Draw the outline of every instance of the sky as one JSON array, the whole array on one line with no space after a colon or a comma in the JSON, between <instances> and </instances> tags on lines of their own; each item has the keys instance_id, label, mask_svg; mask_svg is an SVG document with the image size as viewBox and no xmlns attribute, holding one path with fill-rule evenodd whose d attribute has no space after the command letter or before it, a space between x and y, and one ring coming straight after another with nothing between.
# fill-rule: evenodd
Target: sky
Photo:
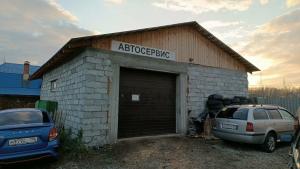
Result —
<instances>
[{"instance_id":1,"label":"sky","mask_svg":"<svg viewBox=\"0 0 300 169\"><path fill-rule=\"evenodd\" d=\"M46 0L10 0L1 2L0 11L0 63L6 62L21 63L28 59L33 65L42 65L56 53L70 38L99 34L109 33L164 25L190 21L196 21L263 71L248 74L249 87L300 87L300 0L142 0Z\"/></svg>"}]
</instances>

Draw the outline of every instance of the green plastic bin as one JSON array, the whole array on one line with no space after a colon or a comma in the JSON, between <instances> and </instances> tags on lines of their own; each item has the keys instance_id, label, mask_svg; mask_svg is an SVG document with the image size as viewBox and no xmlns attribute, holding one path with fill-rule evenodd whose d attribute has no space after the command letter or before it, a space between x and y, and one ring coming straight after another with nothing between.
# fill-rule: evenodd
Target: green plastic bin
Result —
<instances>
[{"instance_id":1,"label":"green plastic bin","mask_svg":"<svg viewBox=\"0 0 300 169\"><path fill-rule=\"evenodd\" d=\"M36 100L35 107L35 108L43 110L46 110L48 112L53 113L57 110L58 104L58 103L54 101L42 100L38 100L37 102Z\"/></svg>"}]
</instances>

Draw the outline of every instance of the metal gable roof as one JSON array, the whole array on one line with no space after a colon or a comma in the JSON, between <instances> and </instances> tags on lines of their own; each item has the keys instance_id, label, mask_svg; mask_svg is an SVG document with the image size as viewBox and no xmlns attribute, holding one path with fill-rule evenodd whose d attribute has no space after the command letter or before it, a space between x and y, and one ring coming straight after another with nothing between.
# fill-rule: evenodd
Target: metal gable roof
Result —
<instances>
[{"instance_id":1,"label":"metal gable roof","mask_svg":"<svg viewBox=\"0 0 300 169\"><path fill-rule=\"evenodd\" d=\"M39 96L40 94L40 90L42 82L42 79L33 80L23 81L23 64L5 63L1 65L0 66L0 95L12 95L33 96ZM31 66L30 64L30 74L34 73L39 67L40 66Z\"/></svg>"},{"instance_id":2,"label":"metal gable roof","mask_svg":"<svg viewBox=\"0 0 300 169\"><path fill-rule=\"evenodd\" d=\"M8 63L4 63L0 65L0 72L7 73L11 73L22 74L23 72L24 64ZM36 66L30 65L30 72L28 73L32 74L40 68L40 66Z\"/></svg>"},{"instance_id":3,"label":"metal gable roof","mask_svg":"<svg viewBox=\"0 0 300 169\"><path fill-rule=\"evenodd\" d=\"M92 47L92 40L100 38L110 37L125 34L135 33L139 32L150 31L171 27L188 25L193 26L200 34L220 48L226 52L231 56L243 64L244 64L247 69L247 71L251 73L255 71L259 71L259 69L251 63L244 58L239 54L224 43L196 22L192 21L193 22L187 22L175 24L156 27L142 29L120 32L107 34L88 36L76 38L73 38L69 41L50 59L37 71L29 78L33 79L40 78L46 72L58 66L64 62L72 58L68 58L72 52L73 53L77 53L88 47ZM78 42L85 42L80 45L78 45Z\"/></svg>"}]
</instances>

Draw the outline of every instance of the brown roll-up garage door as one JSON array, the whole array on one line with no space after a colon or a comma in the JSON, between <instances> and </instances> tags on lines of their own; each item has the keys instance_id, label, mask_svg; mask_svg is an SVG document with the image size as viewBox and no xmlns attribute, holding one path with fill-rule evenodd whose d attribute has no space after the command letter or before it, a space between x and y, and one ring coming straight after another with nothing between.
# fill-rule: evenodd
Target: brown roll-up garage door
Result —
<instances>
[{"instance_id":1,"label":"brown roll-up garage door","mask_svg":"<svg viewBox=\"0 0 300 169\"><path fill-rule=\"evenodd\" d=\"M176 75L174 74L164 73L152 71L139 70L135 69L121 68L120 73L120 84L119 107L118 138L124 138L140 136L155 135L171 133L176 133Z\"/></svg>"}]
</instances>

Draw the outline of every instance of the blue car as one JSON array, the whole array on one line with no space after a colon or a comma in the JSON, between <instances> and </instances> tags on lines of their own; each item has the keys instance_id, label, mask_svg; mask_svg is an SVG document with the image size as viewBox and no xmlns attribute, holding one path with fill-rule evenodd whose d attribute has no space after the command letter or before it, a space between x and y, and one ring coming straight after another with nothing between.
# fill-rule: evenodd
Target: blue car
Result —
<instances>
[{"instance_id":1,"label":"blue car","mask_svg":"<svg viewBox=\"0 0 300 169\"><path fill-rule=\"evenodd\" d=\"M35 160L47 157L58 158L58 146L59 148L58 132L54 125L54 123L50 117L46 112L36 109L11 109L0 111L0 164L7 164L27 161L31 160Z\"/></svg>"}]
</instances>

